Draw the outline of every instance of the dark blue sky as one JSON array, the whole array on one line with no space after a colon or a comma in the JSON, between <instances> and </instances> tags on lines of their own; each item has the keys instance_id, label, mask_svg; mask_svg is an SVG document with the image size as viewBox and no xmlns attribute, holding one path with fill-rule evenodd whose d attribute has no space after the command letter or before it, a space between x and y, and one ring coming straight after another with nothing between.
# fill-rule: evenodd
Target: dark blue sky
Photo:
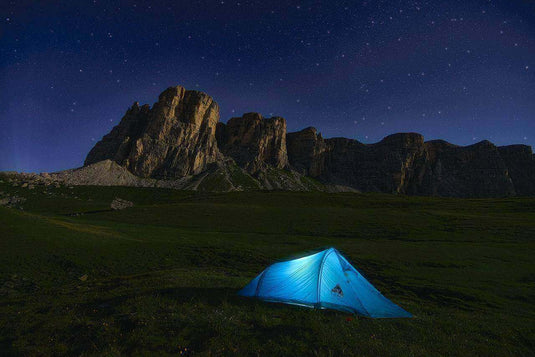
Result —
<instances>
[{"instance_id":1,"label":"dark blue sky","mask_svg":"<svg viewBox=\"0 0 535 357\"><path fill-rule=\"evenodd\" d=\"M345 136L370 144L393 132L408 131L420 132L428 139L442 138L456 144L466 145L485 139L500 145L514 143L535 144L535 2L525 0L481 1L462 0L434 1L193 1L31 1L17 0L0 3L0 170L51 171L81 166L89 149L118 122L133 101L152 104L166 87L178 84L210 94L220 104L222 121L249 111L287 118L289 132L315 125L326 137Z\"/></svg>"}]
</instances>

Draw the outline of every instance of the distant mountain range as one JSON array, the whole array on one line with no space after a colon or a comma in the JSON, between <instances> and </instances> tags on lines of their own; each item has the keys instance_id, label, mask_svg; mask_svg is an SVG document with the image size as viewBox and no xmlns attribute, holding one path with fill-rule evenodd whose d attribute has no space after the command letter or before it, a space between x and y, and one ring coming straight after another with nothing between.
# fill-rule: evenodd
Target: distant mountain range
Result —
<instances>
[{"instance_id":1,"label":"distant mountain range","mask_svg":"<svg viewBox=\"0 0 535 357\"><path fill-rule=\"evenodd\" d=\"M88 154L83 168L49 174L52 178L72 184L88 184L153 186L214 191L268 189L378 192L417 195L431 195L457 197L498 197L535 195L535 159L531 147L523 145L496 146L487 140L463 148L440 140L425 142L422 135L415 133L400 133L391 135L374 144L364 144L356 140L344 138L324 139L315 128L309 127L298 132L286 133L286 120L280 117L264 118L259 113L247 113L240 117L231 118L226 124L219 122L219 106L208 94L177 86L166 89L152 107L136 103L128 109L121 122L99 141Z\"/></svg>"}]
</instances>

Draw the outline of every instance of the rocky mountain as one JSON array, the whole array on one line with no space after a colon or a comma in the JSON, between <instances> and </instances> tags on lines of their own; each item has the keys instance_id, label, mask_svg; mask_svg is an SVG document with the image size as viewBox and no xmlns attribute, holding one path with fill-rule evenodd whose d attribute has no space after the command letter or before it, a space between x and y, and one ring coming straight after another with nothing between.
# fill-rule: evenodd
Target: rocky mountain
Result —
<instances>
[{"instance_id":1,"label":"rocky mountain","mask_svg":"<svg viewBox=\"0 0 535 357\"><path fill-rule=\"evenodd\" d=\"M102 182L140 186L153 186L208 190L283 189L299 190L326 189L323 185L291 170L286 151L286 120L278 117L264 119L259 113L248 113L240 117L230 119L226 124L219 122L219 107L211 97L201 92L186 90L178 85L164 91L152 108L148 105L139 106L137 102L128 110L118 125L100 140L89 153L84 164L84 168L56 174L71 184L75 182L86 184L94 179L98 185ZM103 170L103 174L99 179L94 178L94 172Z\"/></svg>"},{"instance_id":2,"label":"rocky mountain","mask_svg":"<svg viewBox=\"0 0 535 357\"><path fill-rule=\"evenodd\" d=\"M214 191L269 189L380 192L401 194L461 197L498 197L535 195L535 158L530 147L522 145L498 147L487 141L464 147L451 144L441 140L425 141L422 135L415 133L393 134L374 144L364 144L356 140L344 138L324 138L315 128L309 127L298 132L286 133L286 120L280 117L264 118L259 113L247 113L242 116L229 119L226 124L219 121L219 107L209 95L178 86L166 89L153 106L134 104L126 113L119 124L100 140L89 153L82 168L47 175L55 182L64 182L70 185L86 184L148 186Z\"/></svg>"},{"instance_id":3,"label":"rocky mountain","mask_svg":"<svg viewBox=\"0 0 535 357\"><path fill-rule=\"evenodd\" d=\"M199 91L187 91L182 87L178 86L169 88L160 94L158 102L151 108L147 105L140 107L137 102L129 109L119 124L94 147L87 156L84 165L89 165L103 160L110 159L125 167L134 174L141 177L166 178L173 178L200 173L207 169L208 165L222 158L217 146L215 136L216 128L219 118L219 109L217 103L209 96Z\"/></svg>"},{"instance_id":4,"label":"rocky mountain","mask_svg":"<svg viewBox=\"0 0 535 357\"><path fill-rule=\"evenodd\" d=\"M286 122L284 118L276 117L264 119L259 113L246 113L242 117L232 118L226 124L218 123L216 135L220 151L225 155L230 157L240 166L244 168L251 173L255 173L263 169L268 165L280 169L289 168L286 140Z\"/></svg>"},{"instance_id":5,"label":"rocky mountain","mask_svg":"<svg viewBox=\"0 0 535 357\"><path fill-rule=\"evenodd\" d=\"M535 196L535 157L531 147L526 145L511 145L507 146L498 147L498 152L501 158L503 159L509 175L514 184L515 192L520 195L526 195Z\"/></svg>"},{"instance_id":6,"label":"rocky mountain","mask_svg":"<svg viewBox=\"0 0 535 357\"><path fill-rule=\"evenodd\" d=\"M308 128L296 133L289 133L287 139L290 165L303 174L324 182L352 187L362 191L458 197L499 197L535 195L535 157L530 147L522 145L498 147L488 141L484 141L465 147L455 145L439 140L425 142L422 135L414 133L401 133L388 136L378 143L365 145L355 140L343 138L323 139L315 128Z\"/></svg>"}]
</instances>

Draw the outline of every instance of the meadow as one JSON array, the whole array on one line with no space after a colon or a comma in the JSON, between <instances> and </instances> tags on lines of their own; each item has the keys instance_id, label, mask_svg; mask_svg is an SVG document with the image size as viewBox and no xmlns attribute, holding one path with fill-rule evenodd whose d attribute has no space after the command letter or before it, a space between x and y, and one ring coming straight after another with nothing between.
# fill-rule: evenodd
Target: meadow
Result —
<instances>
[{"instance_id":1,"label":"meadow","mask_svg":"<svg viewBox=\"0 0 535 357\"><path fill-rule=\"evenodd\" d=\"M527 356L535 354L535 198L465 199L414 197L378 194L303 192L250 192L208 193L162 189L90 186L21 188L2 181L0 191L27 199L13 208L0 207L0 355L105 355L188 355L447 356ZM388 298L414 315L413 319L370 319L340 312L269 303L236 296L237 291L273 262L334 246ZM108 207L115 196L134 202L134 207L114 212Z\"/></svg>"}]
</instances>

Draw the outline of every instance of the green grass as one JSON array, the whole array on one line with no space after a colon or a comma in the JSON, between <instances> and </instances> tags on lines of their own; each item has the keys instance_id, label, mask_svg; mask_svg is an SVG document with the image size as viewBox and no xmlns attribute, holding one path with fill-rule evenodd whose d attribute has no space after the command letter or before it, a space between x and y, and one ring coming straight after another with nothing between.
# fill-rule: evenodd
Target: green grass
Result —
<instances>
[{"instance_id":1,"label":"green grass","mask_svg":"<svg viewBox=\"0 0 535 357\"><path fill-rule=\"evenodd\" d=\"M245 190L255 190L259 189L259 185L257 181L247 173L243 170L238 167L234 162L230 163L228 168L231 180L235 186L240 187Z\"/></svg>"},{"instance_id":2,"label":"green grass","mask_svg":"<svg viewBox=\"0 0 535 357\"><path fill-rule=\"evenodd\" d=\"M460 356L534 355L535 351L535 242L535 198L470 200L414 197L375 194L275 192L199 193L151 188L73 187L24 189L0 183L0 190L28 198L22 208L0 208L0 355L136 355L140 354L177 355L277 355ZM274 261L331 246L338 248L384 295L416 316L412 319L372 320L337 312L266 303L235 296L238 290ZM107 210L114 196L134 201L135 207L121 211Z\"/></svg>"},{"instance_id":3,"label":"green grass","mask_svg":"<svg viewBox=\"0 0 535 357\"><path fill-rule=\"evenodd\" d=\"M210 173L206 175L198 186L197 190L204 191L214 191L216 190L221 191L230 190L231 184L227 179L224 172L216 171L217 172Z\"/></svg>"}]
</instances>

